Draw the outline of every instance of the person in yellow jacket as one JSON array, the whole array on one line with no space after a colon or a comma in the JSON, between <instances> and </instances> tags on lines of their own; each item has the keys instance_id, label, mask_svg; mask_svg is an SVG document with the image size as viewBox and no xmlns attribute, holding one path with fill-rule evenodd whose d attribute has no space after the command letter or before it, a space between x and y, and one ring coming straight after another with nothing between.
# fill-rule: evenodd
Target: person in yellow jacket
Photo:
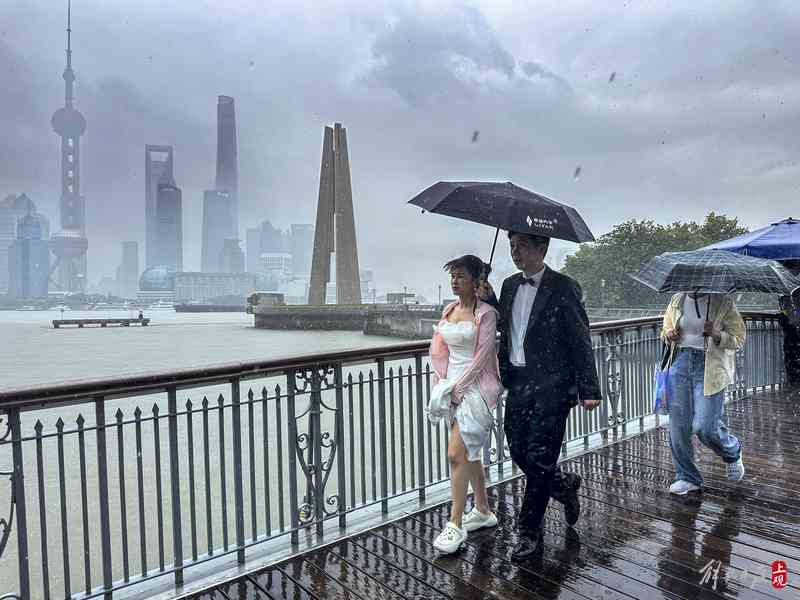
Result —
<instances>
[{"instance_id":1,"label":"person in yellow jacket","mask_svg":"<svg viewBox=\"0 0 800 600\"><path fill-rule=\"evenodd\" d=\"M727 294L678 293L673 296L665 312L661 337L671 345L674 352L667 387L668 408L670 416L670 446L677 479L670 487L670 493L681 495L702 489L703 478L694 461L691 435L696 434L700 441L724 460L727 465L727 476L730 481L739 482L744 476L741 441L729 432L724 421L724 394L726 387L734 381L736 351L743 347L746 334L745 324L735 305L733 298Z\"/></svg>"}]
</instances>

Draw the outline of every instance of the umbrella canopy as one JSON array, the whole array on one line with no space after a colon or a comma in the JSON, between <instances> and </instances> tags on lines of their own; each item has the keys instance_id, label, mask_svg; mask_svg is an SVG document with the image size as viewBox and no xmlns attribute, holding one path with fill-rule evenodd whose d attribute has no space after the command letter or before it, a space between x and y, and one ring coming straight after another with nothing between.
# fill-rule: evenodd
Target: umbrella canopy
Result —
<instances>
[{"instance_id":1,"label":"umbrella canopy","mask_svg":"<svg viewBox=\"0 0 800 600\"><path fill-rule=\"evenodd\" d=\"M659 292L678 292L701 291L711 293L725 293L733 291L748 292L783 293L789 292L800 285L800 280L796 278L778 262L738 254L720 250L695 250L697 251L664 253L651 259L637 274L629 275L635 280Z\"/></svg>"},{"instance_id":2,"label":"umbrella canopy","mask_svg":"<svg viewBox=\"0 0 800 600\"><path fill-rule=\"evenodd\" d=\"M576 242L594 241L594 237L584 221L574 209L544 196L517 186L509 182L439 182L426 189L408 202L426 211L446 215L510 231L533 234Z\"/></svg>"},{"instance_id":3,"label":"umbrella canopy","mask_svg":"<svg viewBox=\"0 0 800 600\"><path fill-rule=\"evenodd\" d=\"M701 249L718 249L763 258L777 260L800 260L800 221L789 218L755 231L743 234L730 239L712 244Z\"/></svg>"}]
</instances>

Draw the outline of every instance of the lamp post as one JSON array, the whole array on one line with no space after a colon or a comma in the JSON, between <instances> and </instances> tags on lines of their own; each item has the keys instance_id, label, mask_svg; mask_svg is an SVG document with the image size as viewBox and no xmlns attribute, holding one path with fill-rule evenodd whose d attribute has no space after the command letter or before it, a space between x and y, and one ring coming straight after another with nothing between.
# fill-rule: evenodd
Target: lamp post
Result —
<instances>
[{"instance_id":1,"label":"lamp post","mask_svg":"<svg viewBox=\"0 0 800 600\"><path fill-rule=\"evenodd\" d=\"M442 304L442 286L440 283L438 286L438 306L441 306Z\"/></svg>"}]
</instances>

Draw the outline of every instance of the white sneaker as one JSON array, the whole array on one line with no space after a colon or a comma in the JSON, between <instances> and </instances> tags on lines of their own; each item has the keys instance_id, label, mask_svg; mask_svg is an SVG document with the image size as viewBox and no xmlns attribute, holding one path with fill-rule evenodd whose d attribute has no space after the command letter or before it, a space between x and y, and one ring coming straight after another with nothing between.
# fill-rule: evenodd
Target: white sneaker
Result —
<instances>
[{"instance_id":1,"label":"white sneaker","mask_svg":"<svg viewBox=\"0 0 800 600\"><path fill-rule=\"evenodd\" d=\"M676 481L670 486L669 491L670 493L678 495L685 495L690 492L700 490L700 487L693 483L683 480Z\"/></svg>"},{"instance_id":2,"label":"white sneaker","mask_svg":"<svg viewBox=\"0 0 800 600\"><path fill-rule=\"evenodd\" d=\"M459 528L451 522L448 523L433 543L434 548L441 554L450 554L456 552L467 539L467 532L463 529Z\"/></svg>"},{"instance_id":3,"label":"white sneaker","mask_svg":"<svg viewBox=\"0 0 800 600\"><path fill-rule=\"evenodd\" d=\"M738 482L742 480L744 476L745 472L745 467L744 467L741 454L739 458L736 462L727 464L727 476L728 480L734 482Z\"/></svg>"},{"instance_id":4,"label":"white sneaker","mask_svg":"<svg viewBox=\"0 0 800 600\"><path fill-rule=\"evenodd\" d=\"M496 515L492 512L486 514L482 513L474 506L471 511L462 517L462 527L465 531L470 532L483 528L492 527L496 526L498 522Z\"/></svg>"}]
</instances>

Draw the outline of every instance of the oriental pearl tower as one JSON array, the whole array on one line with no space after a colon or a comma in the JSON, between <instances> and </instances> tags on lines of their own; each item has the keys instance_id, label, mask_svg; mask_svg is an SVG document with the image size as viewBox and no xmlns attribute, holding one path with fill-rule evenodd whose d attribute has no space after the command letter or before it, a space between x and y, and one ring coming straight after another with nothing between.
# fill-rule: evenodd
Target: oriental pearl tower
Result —
<instances>
[{"instance_id":1,"label":"oriental pearl tower","mask_svg":"<svg viewBox=\"0 0 800 600\"><path fill-rule=\"evenodd\" d=\"M86 130L86 121L82 114L73 107L73 86L75 78L71 62L71 6L68 0L66 66L63 75L65 86L65 105L54 113L51 123L54 130L61 138L61 166L60 231L51 237L50 248L56 258L51 271L51 279L61 291L76 293L84 293L86 288L86 256L88 241L85 235L85 208L84 199L80 192L80 138Z\"/></svg>"}]
</instances>

